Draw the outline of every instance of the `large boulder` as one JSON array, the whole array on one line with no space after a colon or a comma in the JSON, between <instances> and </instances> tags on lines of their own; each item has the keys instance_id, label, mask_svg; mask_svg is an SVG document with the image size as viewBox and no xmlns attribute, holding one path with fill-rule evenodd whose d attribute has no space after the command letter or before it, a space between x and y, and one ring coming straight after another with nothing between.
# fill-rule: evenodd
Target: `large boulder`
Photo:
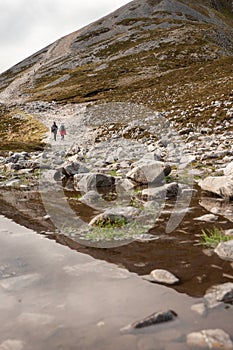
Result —
<instances>
[{"instance_id":1,"label":"large boulder","mask_svg":"<svg viewBox=\"0 0 233 350\"><path fill-rule=\"evenodd\" d=\"M225 201L225 200L221 198L205 197L204 196L200 199L199 204L199 205L203 207L208 211L216 215L220 215L228 219L228 220L233 222L233 203L231 202Z\"/></svg>"},{"instance_id":2,"label":"large boulder","mask_svg":"<svg viewBox=\"0 0 233 350\"><path fill-rule=\"evenodd\" d=\"M75 174L89 173L89 170L83 163L79 162L67 162L63 165L62 170L62 174L69 177L72 176L77 175Z\"/></svg>"},{"instance_id":3,"label":"large boulder","mask_svg":"<svg viewBox=\"0 0 233 350\"><path fill-rule=\"evenodd\" d=\"M173 182L173 183L166 184L162 186L157 187L149 188L142 190L142 196L144 200L152 200L164 198L175 198L178 194L179 189L179 185L177 183Z\"/></svg>"},{"instance_id":4,"label":"large boulder","mask_svg":"<svg viewBox=\"0 0 233 350\"><path fill-rule=\"evenodd\" d=\"M212 176L208 177L203 180L199 181L198 185L200 186L202 190L213 193L225 198L233 198L233 176L227 176L211 177Z\"/></svg>"},{"instance_id":5,"label":"large boulder","mask_svg":"<svg viewBox=\"0 0 233 350\"><path fill-rule=\"evenodd\" d=\"M74 188L79 191L87 192L91 190L97 190L100 188L111 188L114 186L115 182L115 178L112 176L99 173L87 173L85 174L78 174L74 175Z\"/></svg>"},{"instance_id":6,"label":"large boulder","mask_svg":"<svg viewBox=\"0 0 233 350\"><path fill-rule=\"evenodd\" d=\"M233 176L233 161L231 162L230 162L224 170L224 175L229 176Z\"/></svg>"},{"instance_id":7,"label":"large boulder","mask_svg":"<svg viewBox=\"0 0 233 350\"><path fill-rule=\"evenodd\" d=\"M146 162L147 161L141 163L139 161L134 168L126 174L126 177L132 180L137 183L142 184L154 183L159 182L161 183L165 176L169 175L171 171L171 167L163 162L150 160L152 161Z\"/></svg>"}]
</instances>

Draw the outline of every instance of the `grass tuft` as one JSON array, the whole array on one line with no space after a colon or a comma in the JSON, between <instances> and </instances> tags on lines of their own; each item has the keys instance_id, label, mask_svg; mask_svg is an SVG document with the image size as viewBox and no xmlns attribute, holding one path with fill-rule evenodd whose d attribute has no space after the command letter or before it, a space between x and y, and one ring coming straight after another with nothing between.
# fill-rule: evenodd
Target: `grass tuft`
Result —
<instances>
[{"instance_id":1,"label":"grass tuft","mask_svg":"<svg viewBox=\"0 0 233 350\"><path fill-rule=\"evenodd\" d=\"M203 229L200 243L207 246L213 247L215 248L219 243L231 240L233 238L230 236L224 235L223 231L217 227L215 225L214 227L211 231L211 229L205 230Z\"/></svg>"}]
</instances>

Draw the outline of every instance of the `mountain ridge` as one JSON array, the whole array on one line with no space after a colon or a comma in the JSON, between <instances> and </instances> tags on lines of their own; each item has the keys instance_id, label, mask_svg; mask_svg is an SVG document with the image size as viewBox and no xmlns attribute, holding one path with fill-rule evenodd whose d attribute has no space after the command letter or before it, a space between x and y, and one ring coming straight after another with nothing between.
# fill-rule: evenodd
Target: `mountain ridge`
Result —
<instances>
[{"instance_id":1,"label":"mountain ridge","mask_svg":"<svg viewBox=\"0 0 233 350\"><path fill-rule=\"evenodd\" d=\"M33 101L54 101L58 103L94 103L127 101L144 104L155 110L163 111L170 118L174 118L183 125L190 122L207 124L210 117L215 119L213 123L231 118L223 105L217 117L213 117L211 102L217 100L225 102L232 100L233 42L233 19L232 2L228 0L195 1L191 0L134 0L115 11L79 30L65 36L37 52L0 75L0 102L7 104L22 103ZM198 118L194 111L197 106L203 106ZM185 119L182 114L185 110L187 113Z\"/></svg>"}]
</instances>

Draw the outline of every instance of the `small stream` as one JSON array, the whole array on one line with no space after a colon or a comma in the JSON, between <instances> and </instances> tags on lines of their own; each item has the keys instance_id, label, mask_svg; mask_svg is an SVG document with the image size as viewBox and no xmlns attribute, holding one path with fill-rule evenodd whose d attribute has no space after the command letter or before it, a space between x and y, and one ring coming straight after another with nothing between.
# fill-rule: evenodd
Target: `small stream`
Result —
<instances>
[{"instance_id":1,"label":"small stream","mask_svg":"<svg viewBox=\"0 0 233 350\"><path fill-rule=\"evenodd\" d=\"M154 227L149 230L149 238L143 236L127 244L111 248L97 248L82 244L82 240L78 240L63 234L56 233L56 228L51 221L42 219L46 215L39 193L22 191L14 189L3 192L1 200L1 213L18 223L34 230L59 243L79 252L87 254L95 258L115 264L137 274L142 277L149 274L153 270L158 268L168 270L178 277L180 282L170 288L194 297L202 297L208 288L214 285L233 280L232 263L221 259L215 254L213 249L200 243L203 229L207 230L216 227L226 230L232 227L232 222L220 214L217 222L203 222L195 219L210 212L203 206L210 203L224 207L224 211L232 209L232 205L217 198L206 197L196 188L188 210L179 226L171 233L166 233L165 229L166 223L175 204L175 200L168 200ZM84 221L89 222L98 212L80 201L77 192L65 190L65 196L73 211ZM12 208L9 204L11 198Z\"/></svg>"}]
</instances>

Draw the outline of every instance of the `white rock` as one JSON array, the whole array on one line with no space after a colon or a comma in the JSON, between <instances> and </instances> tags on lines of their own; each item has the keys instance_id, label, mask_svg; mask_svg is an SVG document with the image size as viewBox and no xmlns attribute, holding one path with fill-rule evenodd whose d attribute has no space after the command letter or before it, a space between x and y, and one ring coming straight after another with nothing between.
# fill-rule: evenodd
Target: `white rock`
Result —
<instances>
[{"instance_id":1,"label":"white rock","mask_svg":"<svg viewBox=\"0 0 233 350\"><path fill-rule=\"evenodd\" d=\"M89 170L85 165L80 162L67 162L63 165L62 172L63 174L67 176L75 176L73 175L77 174L89 173Z\"/></svg>"},{"instance_id":2,"label":"white rock","mask_svg":"<svg viewBox=\"0 0 233 350\"><path fill-rule=\"evenodd\" d=\"M145 189L142 192L142 197L146 199L151 200L159 198L165 198L165 197L169 198L173 198L177 196L178 194L179 189L179 185L178 184L174 182L174 183L165 184L164 186L157 187Z\"/></svg>"},{"instance_id":3,"label":"white rock","mask_svg":"<svg viewBox=\"0 0 233 350\"><path fill-rule=\"evenodd\" d=\"M149 162L142 163L137 164L132 170L128 172L126 176L137 183L144 184L151 183L159 181L161 182L164 178L164 176L168 175L171 171L170 167L162 162L158 161L147 161Z\"/></svg>"},{"instance_id":4,"label":"white rock","mask_svg":"<svg viewBox=\"0 0 233 350\"><path fill-rule=\"evenodd\" d=\"M197 346L203 348L214 349L231 349L233 348L233 344L231 340L229 335L222 330L220 329L210 329L208 330L203 330L199 332L194 332L187 335L187 344L193 346Z\"/></svg>"},{"instance_id":5,"label":"white rock","mask_svg":"<svg viewBox=\"0 0 233 350\"><path fill-rule=\"evenodd\" d=\"M216 252L218 256L224 260L233 261L233 236L231 240L224 242L219 243L217 247L215 248L215 252Z\"/></svg>"},{"instance_id":6,"label":"white rock","mask_svg":"<svg viewBox=\"0 0 233 350\"><path fill-rule=\"evenodd\" d=\"M174 275L170 272L166 270L160 269L156 269L152 271L151 270L150 275L154 278L152 279L156 282L168 284L170 285L175 284L179 282L179 279Z\"/></svg>"},{"instance_id":7,"label":"white rock","mask_svg":"<svg viewBox=\"0 0 233 350\"><path fill-rule=\"evenodd\" d=\"M218 217L216 215L212 214L206 214L200 217L194 218L194 220L201 221L209 222L213 222L218 220Z\"/></svg>"},{"instance_id":8,"label":"white rock","mask_svg":"<svg viewBox=\"0 0 233 350\"><path fill-rule=\"evenodd\" d=\"M224 175L229 176L233 176L233 162L231 162L231 164L230 162L224 170Z\"/></svg>"},{"instance_id":9,"label":"white rock","mask_svg":"<svg viewBox=\"0 0 233 350\"><path fill-rule=\"evenodd\" d=\"M233 176L220 176L218 177L207 177L206 179L202 180L198 183L202 190L214 193L220 195L220 196L225 198L229 198L233 197Z\"/></svg>"},{"instance_id":10,"label":"white rock","mask_svg":"<svg viewBox=\"0 0 233 350\"><path fill-rule=\"evenodd\" d=\"M211 307L211 308L216 306L221 302L233 302L233 284L232 282L229 282L213 286L207 290L205 295L204 297L207 302L209 307Z\"/></svg>"},{"instance_id":11,"label":"white rock","mask_svg":"<svg viewBox=\"0 0 233 350\"><path fill-rule=\"evenodd\" d=\"M116 179L116 187L117 193L120 192L124 191L128 191L132 190L135 186L135 184L133 184L129 179L123 178L118 179L120 180Z\"/></svg>"}]
</instances>

